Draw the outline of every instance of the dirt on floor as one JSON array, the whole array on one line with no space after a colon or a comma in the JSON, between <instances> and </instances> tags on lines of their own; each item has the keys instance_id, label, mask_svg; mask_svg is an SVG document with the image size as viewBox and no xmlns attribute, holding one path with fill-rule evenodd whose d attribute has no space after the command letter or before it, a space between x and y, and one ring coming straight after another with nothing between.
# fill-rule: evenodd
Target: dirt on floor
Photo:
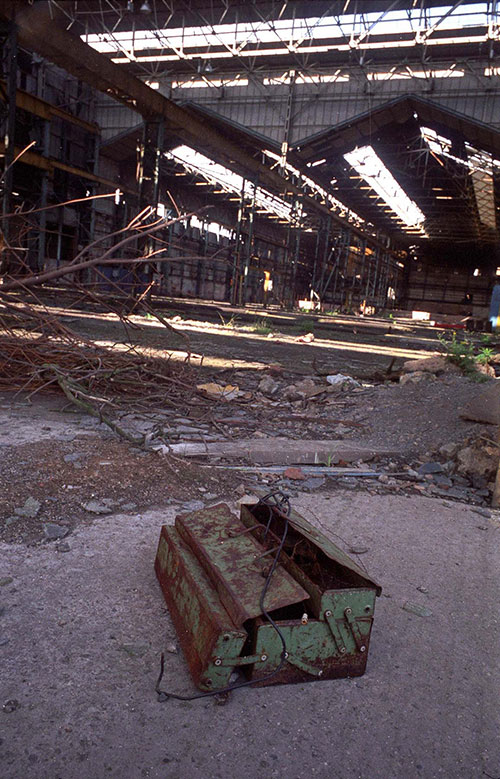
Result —
<instances>
[{"instance_id":1,"label":"dirt on floor","mask_svg":"<svg viewBox=\"0 0 500 779\"><path fill-rule=\"evenodd\" d=\"M102 516L118 511L139 512L150 506L189 505L191 501L213 500L222 493L228 494L242 481L234 473L221 471L214 474L189 461L179 461L171 457L160 457L154 452L147 452L135 449L128 444L103 433L97 437L78 437L71 442L57 441L42 441L18 446L1 448L0 478L1 512L0 538L6 541L31 543L52 540L46 529L56 524L61 530L60 536L55 529L53 539L65 537L78 525L99 521Z\"/></svg>"},{"instance_id":2,"label":"dirt on floor","mask_svg":"<svg viewBox=\"0 0 500 779\"><path fill-rule=\"evenodd\" d=\"M34 543L63 539L79 524L89 524L117 510L137 511L174 504L178 507L217 499L222 494L278 486L293 492L298 485L280 473L224 469L245 466L244 458L201 458L198 462L154 451L157 443L217 443L264 439L271 450L286 445L272 439L344 441L375 449L369 464L380 476L369 481L320 473L309 481L311 489L340 488L431 494L487 506L491 495L491 475L485 479L460 472L445 446L455 445L454 457L463 442L475 436L491 437L494 433L460 417L460 411L482 387L474 379L450 370L403 383L396 380L405 358L426 355L437 345L432 329L379 321L319 322L320 338L303 341L289 329L307 329L299 318L288 323L288 334L277 337L279 343L255 332L255 325L242 324L235 334L224 324L191 318L175 323L187 329L203 354L195 373L197 384L231 389L217 400L204 389L180 402L178 408L156 406L153 413L134 414L127 410L117 414L122 427L145 436L146 447L131 446L96 420L68 404L62 393L37 394L31 397L6 393L0 399L0 537L7 541ZM121 323L86 312L71 312L70 325L87 337L118 342ZM154 349L167 335L149 322L135 337L145 348ZM433 475L417 471L428 459L442 462ZM349 379L336 385L328 382L338 371ZM242 350L242 364L234 364L234 350ZM225 360L212 361L223 351ZM164 354L175 358L175 349ZM367 465L360 456L357 466Z\"/></svg>"}]
</instances>

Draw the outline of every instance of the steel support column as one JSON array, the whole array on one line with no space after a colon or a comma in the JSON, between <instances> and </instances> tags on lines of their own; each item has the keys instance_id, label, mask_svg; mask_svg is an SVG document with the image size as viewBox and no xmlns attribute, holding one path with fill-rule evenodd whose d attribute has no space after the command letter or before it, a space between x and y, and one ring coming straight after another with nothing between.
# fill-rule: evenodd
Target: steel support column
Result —
<instances>
[{"instance_id":1,"label":"steel support column","mask_svg":"<svg viewBox=\"0 0 500 779\"><path fill-rule=\"evenodd\" d=\"M235 240L235 247L233 263L232 285L230 302L235 306L238 302L239 298L240 278L241 254L241 239L243 222L244 218L245 202L244 198L245 194L246 180L243 179L237 218L237 224Z\"/></svg>"},{"instance_id":2,"label":"steel support column","mask_svg":"<svg viewBox=\"0 0 500 779\"><path fill-rule=\"evenodd\" d=\"M159 198L159 180L160 162L164 140L164 120L160 117L153 119L148 119L144 124L142 141L139 152L138 181L139 189L139 210L151 205L153 211L153 215L155 219ZM133 276L133 295L137 294L141 289L142 284L138 274L138 267L134 265ZM154 263L148 263L141 266L141 271L147 275L148 283L152 280L154 271ZM138 248L146 253L153 249L153 239L147 239L138 243Z\"/></svg>"},{"instance_id":3,"label":"steel support column","mask_svg":"<svg viewBox=\"0 0 500 779\"><path fill-rule=\"evenodd\" d=\"M18 51L17 26L10 21L6 46L6 61L5 68L6 72L8 109L4 139L5 147L3 178L3 189L2 206L4 215L11 212L13 181L14 170L13 165L15 154L16 98L17 90L17 55ZM9 224L7 220L3 226L4 235L8 236Z\"/></svg>"},{"instance_id":4,"label":"steel support column","mask_svg":"<svg viewBox=\"0 0 500 779\"><path fill-rule=\"evenodd\" d=\"M252 255L253 245L253 231L257 189L258 185L256 180L253 185L253 194L249 214L247 239L245 249L245 262L243 282L242 300L240 301L244 306L247 303L250 266L250 260Z\"/></svg>"}]
</instances>

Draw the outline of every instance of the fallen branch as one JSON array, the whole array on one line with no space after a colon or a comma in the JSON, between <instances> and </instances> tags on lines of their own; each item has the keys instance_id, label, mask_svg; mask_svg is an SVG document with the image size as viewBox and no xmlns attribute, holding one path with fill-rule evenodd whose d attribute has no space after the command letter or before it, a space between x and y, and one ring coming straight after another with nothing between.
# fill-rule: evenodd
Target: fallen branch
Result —
<instances>
[{"instance_id":1,"label":"fallen branch","mask_svg":"<svg viewBox=\"0 0 500 779\"><path fill-rule=\"evenodd\" d=\"M116 422L103 413L101 409L97 408L91 403L89 398L85 393L82 388L74 383L70 383L58 370L55 365L45 364L43 367L47 370L51 370L60 387L69 401L81 408L89 414L108 426L114 432L124 439L137 446L143 446L145 439L145 435L135 436L124 429Z\"/></svg>"}]
</instances>

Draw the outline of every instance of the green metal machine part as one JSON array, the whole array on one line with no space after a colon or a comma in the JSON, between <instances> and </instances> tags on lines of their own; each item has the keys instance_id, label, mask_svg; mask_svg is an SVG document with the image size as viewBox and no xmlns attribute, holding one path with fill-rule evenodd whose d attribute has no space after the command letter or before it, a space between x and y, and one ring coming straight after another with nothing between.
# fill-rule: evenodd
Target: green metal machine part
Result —
<instances>
[{"instance_id":1,"label":"green metal machine part","mask_svg":"<svg viewBox=\"0 0 500 779\"><path fill-rule=\"evenodd\" d=\"M276 630L263 616L260 601L263 588L282 536L284 517L277 508L261 504L242 506L240 519L224 503L186 515L177 516L174 527L163 526L154 566L193 679L202 690L210 691L226 687L234 670L241 667L249 679L260 684L294 682L362 675L365 671L376 598L382 591L353 560L296 512L291 513L285 542L265 598L264 608L278 625L286 643L286 659L277 674L267 679L280 665L284 646Z\"/></svg>"}]
</instances>

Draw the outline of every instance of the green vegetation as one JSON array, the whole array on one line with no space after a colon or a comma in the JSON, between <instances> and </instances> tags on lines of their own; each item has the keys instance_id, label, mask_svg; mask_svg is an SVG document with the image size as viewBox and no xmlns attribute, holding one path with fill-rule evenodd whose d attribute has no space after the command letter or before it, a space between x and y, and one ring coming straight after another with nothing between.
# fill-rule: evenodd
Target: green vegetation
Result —
<instances>
[{"instance_id":1,"label":"green vegetation","mask_svg":"<svg viewBox=\"0 0 500 779\"><path fill-rule=\"evenodd\" d=\"M484 365L488 364L494 354L494 349L484 346L479 350L479 351L475 358L478 363Z\"/></svg>"},{"instance_id":2,"label":"green vegetation","mask_svg":"<svg viewBox=\"0 0 500 779\"><path fill-rule=\"evenodd\" d=\"M320 316L332 317L339 316L340 314L340 310L338 309L333 309L335 310L323 311Z\"/></svg>"},{"instance_id":3,"label":"green vegetation","mask_svg":"<svg viewBox=\"0 0 500 779\"><path fill-rule=\"evenodd\" d=\"M238 319L237 315L233 314L230 318L226 320L219 311L218 315L221 321L221 326L228 329L234 329L238 323Z\"/></svg>"},{"instance_id":4,"label":"green vegetation","mask_svg":"<svg viewBox=\"0 0 500 779\"><path fill-rule=\"evenodd\" d=\"M454 330L448 339L444 334L438 336L438 339L445 351L447 360L459 366L464 373L478 380L478 365L485 366L489 363L495 352L491 347L484 345L477 349L472 341L466 337L462 339L457 338L457 334ZM490 341L485 341L481 338L482 343L490 343Z\"/></svg>"},{"instance_id":5,"label":"green vegetation","mask_svg":"<svg viewBox=\"0 0 500 779\"><path fill-rule=\"evenodd\" d=\"M267 335L273 332L273 328L268 318L264 316L257 319L255 323L252 328L254 333L261 335Z\"/></svg>"},{"instance_id":6,"label":"green vegetation","mask_svg":"<svg viewBox=\"0 0 500 779\"><path fill-rule=\"evenodd\" d=\"M314 319L306 318L298 319L292 327L292 331L300 335L304 335L308 333L314 333L315 324L316 324Z\"/></svg>"}]
</instances>

